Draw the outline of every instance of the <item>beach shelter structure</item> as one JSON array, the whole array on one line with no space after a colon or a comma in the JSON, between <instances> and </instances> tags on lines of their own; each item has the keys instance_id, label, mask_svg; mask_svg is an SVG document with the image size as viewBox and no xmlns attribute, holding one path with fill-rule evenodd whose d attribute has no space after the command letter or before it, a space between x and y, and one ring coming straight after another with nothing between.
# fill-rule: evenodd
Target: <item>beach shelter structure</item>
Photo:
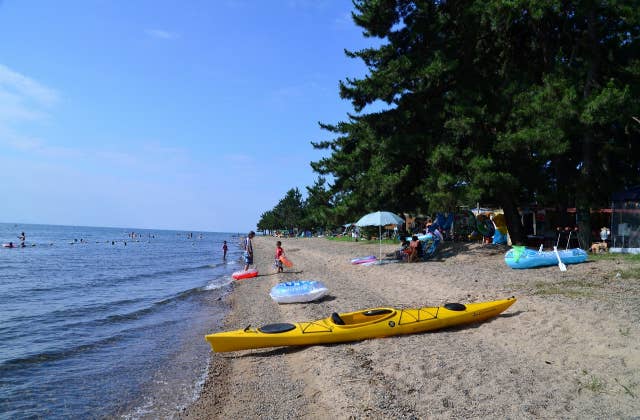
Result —
<instances>
[{"instance_id":1,"label":"beach shelter structure","mask_svg":"<svg viewBox=\"0 0 640 420\"><path fill-rule=\"evenodd\" d=\"M379 211L367 214L358 220L355 225L360 227L371 226L379 226L379 251L380 259L382 259L381 254L381 247L382 227L388 225L396 225L403 224L404 220L400 217L392 212L384 211Z\"/></svg>"},{"instance_id":2,"label":"beach shelter structure","mask_svg":"<svg viewBox=\"0 0 640 420\"><path fill-rule=\"evenodd\" d=\"M612 212L611 219L612 251L619 248L627 252L640 253L640 185L612 194Z\"/></svg>"}]
</instances>

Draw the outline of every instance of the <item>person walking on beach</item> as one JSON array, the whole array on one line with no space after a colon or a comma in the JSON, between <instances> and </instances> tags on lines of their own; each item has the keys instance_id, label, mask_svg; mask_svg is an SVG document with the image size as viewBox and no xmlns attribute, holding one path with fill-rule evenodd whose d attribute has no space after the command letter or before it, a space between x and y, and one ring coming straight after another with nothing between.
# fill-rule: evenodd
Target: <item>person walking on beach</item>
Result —
<instances>
[{"instance_id":1,"label":"person walking on beach","mask_svg":"<svg viewBox=\"0 0 640 420\"><path fill-rule=\"evenodd\" d=\"M284 251L281 245L281 241L277 241L276 243L275 260L275 266L277 269L277 273L279 273L283 272L283 262L279 259L284 255Z\"/></svg>"},{"instance_id":2,"label":"person walking on beach","mask_svg":"<svg viewBox=\"0 0 640 420\"><path fill-rule=\"evenodd\" d=\"M226 259L227 251L228 251L227 240L223 241L223 248L222 246L223 253L223 259L227 260Z\"/></svg>"},{"instance_id":3,"label":"person walking on beach","mask_svg":"<svg viewBox=\"0 0 640 420\"><path fill-rule=\"evenodd\" d=\"M244 258L245 262L244 271L248 270L250 265L253 264L253 254L252 239L255 235L255 231L250 231L244 241Z\"/></svg>"}]
</instances>

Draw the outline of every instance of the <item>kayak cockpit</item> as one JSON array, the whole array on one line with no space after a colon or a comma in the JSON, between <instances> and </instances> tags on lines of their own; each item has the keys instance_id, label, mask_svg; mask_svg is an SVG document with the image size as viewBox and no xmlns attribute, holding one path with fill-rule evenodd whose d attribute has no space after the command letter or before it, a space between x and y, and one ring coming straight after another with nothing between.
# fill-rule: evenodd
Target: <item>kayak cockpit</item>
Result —
<instances>
[{"instance_id":1,"label":"kayak cockpit","mask_svg":"<svg viewBox=\"0 0 640 420\"><path fill-rule=\"evenodd\" d=\"M447 303L443 305L444 308L453 311L464 311L466 310L466 306L464 304L458 303Z\"/></svg>"},{"instance_id":2,"label":"kayak cockpit","mask_svg":"<svg viewBox=\"0 0 640 420\"><path fill-rule=\"evenodd\" d=\"M396 310L391 308L375 308L356 312L340 314L334 312L331 316L330 319L333 324L346 327L359 326L371 324L375 323L393 316L396 314Z\"/></svg>"},{"instance_id":3,"label":"kayak cockpit","mask_svg":"<svg viewBox=\"0 0 640 420\"><path fill-rule=\"evenodd\" d=\"M287 332L292 330L296 328L295 324L287 323L275 323L273 324L268 324L258 328L258 332L259 331L266 334L274 334Z\"/></svg>"}]
</instances>

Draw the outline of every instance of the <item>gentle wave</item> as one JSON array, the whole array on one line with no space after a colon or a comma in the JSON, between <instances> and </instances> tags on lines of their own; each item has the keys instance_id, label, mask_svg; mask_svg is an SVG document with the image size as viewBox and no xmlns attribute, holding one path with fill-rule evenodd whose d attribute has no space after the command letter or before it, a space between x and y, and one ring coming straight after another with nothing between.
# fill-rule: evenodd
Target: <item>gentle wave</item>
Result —
<instances>
[{"instance_id":1,"label":"gentle wave","mask_svg":"<svg viewBox=\"0 0 640 420\"><path fill-rule=\"evenodd\" d=\"M122 341L126 336L126 334L117 334L96 341L58 350L37 353L18 358L10 359L0 363L0 372L7 372L18 369L23 369L25 365L40 364L44 362L49 362L59 360L85 352L93 350L97 348Z\"/></svg>"},{"instance_id":2,"label":"gentle wave","mask_svg":"<svg viewBox=\"0 0 640 420\"><path fill-rule=\"evenodd\" d=\"M228 307L219 299L233 288L229 274L239 261L240 251L230 233L207 233L203 242L184 241L185 232L157 231L152 242L127 239L129 229L0 224L0 237L12 237L24 229L31 242L50 245L0 253L0 386L3 390L0 406L0 419L14 415L38 418L58 413L60 417L79 418L110 418L146 400L145 392L156 395L155 389L170 390L170 397L160 402L151 397L143 408L150 413L174 415L176 408L191 398L171 391L177 385L182 389L200 378L208 360L208 349L203 346L202 337L210 328L211 322L219 322ZM89 244L66 245L70 238L84 238ZM230 245L226 261L221 252L223 239ZM117 241L120 246L108 245L113 240Z\"/></svg>"},{"instance_id":3,"label":"gentle wave","mask_svg":"<svg viewBox=\"0 0 640 420\"><path fill-rule=\"evenodd\" d=\"M122 342L130 338L132 334L138 331L147 330L147 326L142 325L123 330L116 334L86 343L75 345L58 350L38 352L20 357L6 360L0 364L0 373L5 373L26 368L30 365L39 365L43 363L61 360L81 354L96 350ZM161 323L155 325L159 327L166 325L174 324L178 321L172 320L165 320Z\"/></svg>"},{"instance_id":4,"label":"gentle wave","mask_svg":"<svg viewBox=\"0 0 640 420\"><path fill-rule=\"evenodd\" d=\"M87 288L111 288L115 284L121 285L147 279L151 279L161 277L170 277L175 275L192 273L208 269L215 269L225 265L224 261L223 263L201 265L192 267L184 267L176 269L159 271L148 273L142 273L131 275L118 277L105 275L101 277L92 279L89 281L82 280L77 282ZM73 284L67 283L58 285L44 286L41 284L36 284L30 288L25 288L12 292L10 291L3 294L4 299L18 298L30 293L45 293L67 291Z\"/></svg>"},{"instance_id":5,"label":"gentle wave","mask_svg":"<svg viewBox=\"0 0 640 420\"><path fill-rule=\"evenodd\" d=\"M169 304L200 294L224 288L234 282L229 278L222 278L217 281L213 281L204 286L188 289L155 302L148 306L126 313L109 315L105 317L86 321L60 323L61 319L70 320L85 317L89 314L94 315L98 312L111 311L115 308L142 303L144 299L129 299L92 305L86 305L80 308L70 308L37 315L16 317L11 320L14 325L10 327L0 327L0 335L24 336L28 334L23 331L22 324L28 323L41 324L54 324L69 329L81 327L93 327L137 320L146 315L151 314Z\"/></svg>"},{"instance_id":6,"label":"gentle wave","mask_svg":"<svg viewBox=\"0 0 640 420\"><path fill-rule=\"evenodd\" d=\"M231 276L226 276L228 277L224 277L224 281L223 283L217 282L212 282L204 286L204 290L208 290L207 291L219 289L229 285L233 284L234 282Z\"/></svg>"},{"instance_id":7,"label":"gentle wave","mask_svg":"<svg viewBox=\"0 0 640 420\"><path fill-rule=\"evenodd\" d=\"M118 283L118 284L123 283L140 280L157 278L158 277L170 277L174 275L181 274L186 274L195 272L206 269L217 268L224 265L222 262L218 264L209 264L201 265L193 267L183 267L175 269L158 271L149 273L142 273L128 276L116 277L109 277L109 279Z\"/></svg>"},{"instance_id":8,"label":"gentle wave","mask_svg":"<svg viewBox=\"0 0 640 420\"><path fill-rule=\"evenodd\" d=\"M140 303L143 299L127 299L125 300L115 301L106 303L102 303L80 307L57 310L36 315L18 316L10 319L13 327L0 327L0 335L4 335L13 332L18 333L23 330L23 324L42 325L50 324L54 325L58 325L61 319L66 319L84 317L89 313L94 314L101 311L112 310L119 307ZM62 326L73 326L73 323L67 323ZM76 324L83 324L82 322Z\"/></svg>"},{"instance_id":9,"label":"gentle wave","mask_svg":"<svg viewBox=\"0 0 640 420\"><path fill-rule=\"evenodd\" d=\"M213 290L220 289L232 283L230 281L222 283L218 283L212 282L204 286L194 288L182 291L170 297L161 300L155 303L157 305L165 305L180 300L185 299L193 295L202 293L207 292Z\"/></svg>"},{"instance_id":10,"label":"gentle wave","mask_svg":"<svg viewBox=\"0 0 640 420\"><path fill-rule=\"evenodd\" d=\"M162 307L190 297L214 290L220 289L230 284L232 282L226 282L220 284L210 283L205 286L189 289L153 303L149 306L129 313L111 315L105 318L85 323L79 323L73 324L70 326L81 325L99 325L124 322L141 318L142 316L150 314L158 310L162 309Z\"/></svg>"}]
</instances>

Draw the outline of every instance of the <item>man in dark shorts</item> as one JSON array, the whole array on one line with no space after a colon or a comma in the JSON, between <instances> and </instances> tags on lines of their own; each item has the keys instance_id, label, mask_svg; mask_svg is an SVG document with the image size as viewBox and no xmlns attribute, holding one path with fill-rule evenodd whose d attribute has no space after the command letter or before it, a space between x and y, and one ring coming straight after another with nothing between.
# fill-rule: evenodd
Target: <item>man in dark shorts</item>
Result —
<instances>
[{"instance_id":1,"label":"man in dark shorts","mask_svg":"<svg viewBox=\"0 0 640 420\"><path fill-rule=\"evenodd\" d=\"M253 263L253 254L252 239L255 235L255 231L250 231L244 241L244 260L245 262L244 271L248 270L249 266Z\"/></svg>"}]
</instances>

